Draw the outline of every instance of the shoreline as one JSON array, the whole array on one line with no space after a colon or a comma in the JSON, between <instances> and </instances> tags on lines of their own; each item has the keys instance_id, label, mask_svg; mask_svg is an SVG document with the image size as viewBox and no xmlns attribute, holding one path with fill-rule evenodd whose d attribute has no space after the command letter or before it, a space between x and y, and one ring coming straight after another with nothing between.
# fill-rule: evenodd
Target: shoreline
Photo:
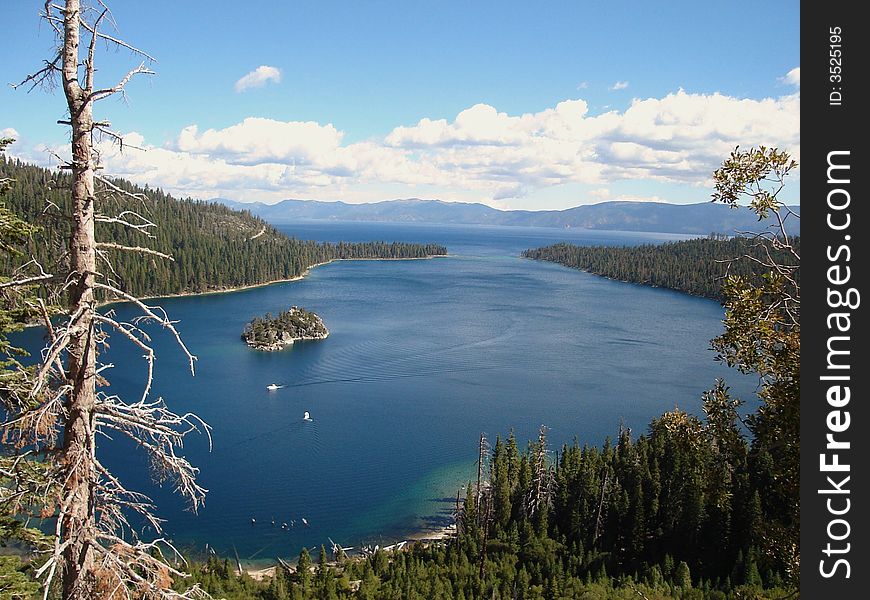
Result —
<instances>
[{"instance_id":1,"label":"shoreline","mask_svg":"<svg viewBox=\"0 0 870 600\"><path fill-rule=\"evenodd\" d=\"M186 292L175 294L167 294L147 296L137 298L142 301L203 296L232 293L242 291L284 283L288 283L301 280L308 276L313 269L336 262L345 261L403 261L426 260L451 257L451 254L417 257L389 258L340 258L313 264L305 269L301 275L290 278L272 280L265 282L240 286L210 290L202 292ZM129 303L129 300L121 299L116 299L97 303L97 309L115 304ZM41 322L24 323L24 328L41 327L45 325Z\"/></svg>"},{"instance_id":2,"label":"shoreline","mask_svg":"<svg viewBox=\"0 0 870 600\"><path fill-rule=\"evenodd\" d=\"M720 298L692 292L679 288L645 282L634 281L615 277L583 268L565 264L560 262L520 255L521 258L534 261L545 262L589 274L616 282L629 284L654 289L666 290L686 295L692 297L711 300L722 304L723 300Z\"/></svg>"},{"instance_id":3,"label":"shoreline","mask_svg":"<svg viewBox=\"0 0 870 600\"><path fill-rule=\"evenodd\" d=\"M418 257L388 258L338 258L310 265L300 275L290 278L272 280L265 282L240 286L210 290L202 292L184 292L176 294L153 295L139 298L141 300L155 300L167 298L179 298L195 296L204 296L231 293L273 285L298 281L308 276L313 269L336 262L347 261L403 261L426 260L449 257L450 253L443 255L434 255ZM130 302L124 299L108 301L98 306L103 306L116 303Z\"/></svg>"},{"instance_id":4,"label":"shoreline","mask_svg":"<svg viewBox=\"0 0 870 600\"><path fill-rule=\"evenodd\" d=\"M401 539L395 540L379 549L388 553L400 552L418 542L425 544L438 543L450 539L456 535L457 530L456 523L445 526L422 530ZM266 566L262 566L265 563L245 565L242 560L242 572L252 578L258 581L273 577L281 567L285 567L288 563L279 558L275 558ZM360 560L365 558L365 554L352 554L345 560ZM334 560L329 560L327 564L334 566L340 565ZM398 547L401 543L402 547Z\"/></svg>"}]
</instances>

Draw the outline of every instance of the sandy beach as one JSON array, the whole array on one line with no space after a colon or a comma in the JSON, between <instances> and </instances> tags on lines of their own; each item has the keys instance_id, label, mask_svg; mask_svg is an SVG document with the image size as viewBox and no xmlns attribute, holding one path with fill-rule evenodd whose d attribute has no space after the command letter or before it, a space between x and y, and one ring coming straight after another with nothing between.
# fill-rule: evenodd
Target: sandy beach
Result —
<instances>
[{"instance_id":1,"label":"sandy beach","mask_svg":"<svg viewBox=\"0 0 870 600\"><path fill-rule=\"evenodd\" d=\"M394 541L381 547L381 549L390 548L390 552L401 551L394 547L402 542L407 542L401 549L402 550L406 549L418 541L424 544L439 542L449 539L456 535L456 525L452 524L447 526L439 528L421 531L417 533L410 535L406 538ZM282 564L275 564L264 567L245 567L243 563L242 569L247 575L256 580L261 581L264 579L274 577L281 565ZM349 556L349 560L358 560L363 558L363 554L354 554ZM340 563L332 561L329 561L329 565L336 566Z\"/></svg>"}]
</instances>

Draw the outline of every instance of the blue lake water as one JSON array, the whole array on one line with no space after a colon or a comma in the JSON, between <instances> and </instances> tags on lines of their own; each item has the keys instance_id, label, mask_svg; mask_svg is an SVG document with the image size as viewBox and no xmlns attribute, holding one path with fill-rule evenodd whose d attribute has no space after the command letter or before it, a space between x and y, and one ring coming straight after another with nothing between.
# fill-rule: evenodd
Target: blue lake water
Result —
<instances>
[{"instance_id":1,"label":"blue lake water","mask_svg":"<svg viewBox=\"0 0 870 600\"><path fill-rule=\"evenodd\" d=\"M188 345L199 358L194 378L170 336L154 332L158 357L155 390L177 411L195 411L213 427L214 447L210 453L204 436L189 437L183 453L201 468L200 481L209 491L205 507L193 516L176 497L150 482L143 454L117 441L100 441L106 460L130 486L153 495L170 538L190 551L201 552L207 542L221 554L253 562L297 555L302 546L326 545L328 536L346 545L398 539L417 529L445 523L458 488L475 475L477 437L482 430L492 439L513 429L522 446L546 423L554 448L576 439L596 445L617 434L620 423L641 432L652 418L676 406L699 413L701 393L722 376L751 404L756 382L716 363L708 341L721 330L722 308L715 302L668 291L612 281L556 265L518 258L523 249L558 242L622 245L679 239L668 235L526 228L382 224L305 223L280 227L295 237L325 241L399 240L443 243L450 257L415 261L349 261L317 267L303 280L225 294L166 299L159 302L178 323ZM255 316L284 309L297 304L320 314L332 334L324 341L300 343L281 353L251 351L239 338L245 323ZM118 338L102 359L123 366L110 374L113 393L135 395L144 381L144 364L134 362L141 353ZM28 347L36 347L41 333L34 329L22 334ZM132 317L132 307L116 305L120 317ZM273 393L264 388L271 382L287 386ZM303 411L310 411L313 421L302 421ZM297 522L284 531L279 524Z\"/></svg>"}]
</instances>

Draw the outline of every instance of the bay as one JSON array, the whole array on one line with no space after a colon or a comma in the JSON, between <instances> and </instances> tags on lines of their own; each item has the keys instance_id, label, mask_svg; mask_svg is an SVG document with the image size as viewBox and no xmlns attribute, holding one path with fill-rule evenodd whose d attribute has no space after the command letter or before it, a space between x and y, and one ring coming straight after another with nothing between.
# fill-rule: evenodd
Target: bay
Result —
<instances>
[{"instance_id":1,"label":"bay","mask_svg":"<svg viewBox=\"0 0 870 600\"><path fill-rule=\"evenodd\" d=\"M322 241L392 240L446 244L451 256L427 260L336 262L313 269L305 279L235 292L159 300L198 357L196 376L191 378L184 357L167 334L153 332L158 356L155 389L175 411L194 411L211 425L214 444L211 452L205 436L190 436L182 452L201 469L200 481L209 491L205 506L194 516L166 484L159 486L148 477L145 455L121 440L100 439L106 462L130 487L151 494L174 542L196 555L208 544L219 553L253 563L297 555L301 548L328 544L327 537L345 545L390 542L449 521L458 488L474 477L478 434L485 431L491 440L513 430L522 448L546 424L553 449L572 442L599 444L625 426L642 433L651 419L676 406L699 414L701 394L722 376L752 409L756 381L716 363L708 341L720 332L723 313L719 303L674 292L613 281L560 266L519 258L521 250L562 241L584 244L626 245L674 240L684 236L539 228L314 222L280 225L288 235ZM238 336L253 316L279 312L295 304L320 314L330 331L328 340L298 343L284 352L264 353L249 349ZM132 398L140 392L146 373L138 351L123 339L113 339L103 359L114 364L109 392ZM38 349L41 332L34 328L17 337L29 348ZM131 305L111 307L124 319L136 315ZM272 393L265 389L270 382L286 386Z\"/></svg>"}]
</instances>

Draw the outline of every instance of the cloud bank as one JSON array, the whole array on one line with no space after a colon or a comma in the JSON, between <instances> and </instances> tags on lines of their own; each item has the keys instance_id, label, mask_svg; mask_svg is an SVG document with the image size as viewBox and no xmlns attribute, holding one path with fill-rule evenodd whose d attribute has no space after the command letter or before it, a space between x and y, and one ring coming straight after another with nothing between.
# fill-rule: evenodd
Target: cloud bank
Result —
<instances>
[{"instance_id":1,"label":"cloud bank","mask_svg":"<svg viewBox=\"0 0 870 600\"><path fill-rule=\"evenodd\" d=\"M289 197L331 200L366 201L401 196L422 196L481 201L501 206L518 204L507 200L522 198L523 207L534 208L535 194L560 185L582 184L595 188L590 197L615 198L606 187L621 181L647 181L696 186L708 185L711 173L735 146L778 146L800 160L800 93L775 98L751 99L718 94L697 94L679 90L660 98L634 99L626 110L591 114L586 100L571 98L539 112L511 115L487 104L475 104L450 119L422 119L416 123L398 126L381 138L345 143L343 132L332 124L251 117L225 128L201 130L195 123L181 130L172 141L158 147L132 132L128 143L147 148L145 152L121 150L107 143L100 149L108 172L182 195L273 201ZM799 80L799 70L790 72L787 78Z\"/></svg>"}]
</instances>

